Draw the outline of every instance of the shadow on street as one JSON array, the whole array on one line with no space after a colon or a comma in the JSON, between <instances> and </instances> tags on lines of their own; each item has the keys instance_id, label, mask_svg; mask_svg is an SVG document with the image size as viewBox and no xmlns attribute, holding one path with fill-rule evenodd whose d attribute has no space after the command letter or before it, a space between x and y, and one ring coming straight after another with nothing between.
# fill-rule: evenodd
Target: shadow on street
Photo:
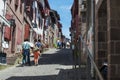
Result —
<instances>
[{"instance_id":1,"label":"shadow on street","mask_svg":"<svg viewBox=\"0 0 120 80\"><path fill-rule=\"evenodd\" d=\"M54 53L48 53L50 52L46 53L43 53L40 57L39 62L39 66L42 65L50 65L55 64L64 65L71 66L73 65L72 52L70 49L59 49ZM76 74L76 70L74 69L68 69L56 68L56 70L60 70L59 71L58 75L44 75L44 73L42 77L41 75L39 76L14 76L7 79L5 80L77 80L75 76L77 76ZM31 66L35 65L34 64L33 60L32 62L31 60ZM16 66L19 67L21 66Z\"/></svg>"},{"instance_id":2,"label":"shadow on street","mask_svg":"<svg viewBox=\"0 0 120 80\"><path fill-rule=\"evenodd\" d=\"M48 53L44 54L43 53L39 60L39 64L41 65L48 64L54 64L67 65L72 65L73 64L71 50L69 49L60 49L60 50L53 54L48 54L50 53L46 54Z\"/></svg>"},{"instance_id":3,"label":"shadow on street","mask_svg":"<svg viewBox=\"0 0 120 80\"><path fill-rule=\"evenodd\" d=\"M65 69L67 70L61 69L58 75L51 75L37 76L14 76L7 79L5 80L75 80L74 77L75 79L74 73L75 73L73 69Z\"/></svg>"},{"instance_id":4,"label":"shadow on street","mask_svg":"<svg viewBox=\"0 0 120 80\"><path fill-rule=\"evenodd\" d=\"M70 49L59 49L54 53L48 53L50 52L46 53L42 53L42 54L39 59L39 65L49 65L47 64L52 65L53 64L66 65L73 65L72 53ZM31 63L31 66L34 66L34 62L32 59ZM24 67L22 65L18 65L17 67ZM35 57L33 56L31 56L31 58ZM29 66L27 64L24 66Z\"/></svg>"}]
</instances>

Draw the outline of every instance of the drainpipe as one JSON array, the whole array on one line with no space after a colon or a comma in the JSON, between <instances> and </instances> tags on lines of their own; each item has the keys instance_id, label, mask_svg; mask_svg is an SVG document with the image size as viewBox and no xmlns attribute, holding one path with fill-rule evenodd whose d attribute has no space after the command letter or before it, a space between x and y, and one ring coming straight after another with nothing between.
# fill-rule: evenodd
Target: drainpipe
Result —
<instances>
[{"instance_id":1,"label":"drainpipe","mask_svg":"<svg viewBox=\"0 0 120 80\"><path fill-rule=\"evenodd\" d=\"M92 33L93 37L92 44L92 48L93 56L92 54L93 57L93 61L94 59L95 55L94 57L95 53L95 0L91 0L91 24L93 35ZM94 76L94 70L92 64L91 66L91 74L93 78Z\"/></svg>"}]
</instances>

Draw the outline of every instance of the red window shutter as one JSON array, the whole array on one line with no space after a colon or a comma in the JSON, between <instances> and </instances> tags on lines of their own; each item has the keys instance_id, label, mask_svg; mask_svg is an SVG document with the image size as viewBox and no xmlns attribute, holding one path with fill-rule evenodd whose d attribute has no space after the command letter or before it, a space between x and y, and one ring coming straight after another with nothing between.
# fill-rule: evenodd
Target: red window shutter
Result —
<instances>
[{"instance_id":1,"label":"red window shutter","mask_svg":"<svg viewBox=\"0 0 120 80\"><path fill-rule=\"evenodd\" d=\"M4 36L5 40L6 40L10 41L11 39L11 30L10 26L4 26ZM7 15L6 13L5 18L8 20L12 19L12 15L8 14Z\"/></svg>"},{"instance_id":2,"label":"red window shutter","mask_svg":"<svg viewBox=\"0 0 120 80\"><path fill-rule=\"evenodd\" d=\"M29 24L27 24L25 25L25 29L24 33L25 31L24 35L24 39L28 39L30 34L30 28Z\"/></svg>"},{"instance_id":3,"label":"red window shutter","mask_svg":"<svg viewBox=\"0 0 120 80\"><path fill-rule=\"evenodd\" d=\"M20 13L22 13L22 1L20 1Z\"/></svg>"},{"instance_id":4,"label":"red window shutter","mask_svg":"<svg viewBox=\"0 0 120 80\"><path fill-rule=\"evenodd\" d=\"M4 31L5 29L4 33L4 37L6 41L7 40L10 41L11 39L11 28L7 26L3 26L5 27Z\"/></svg>"},{"instance_id":5,"label":"red window shutter","mask_svg":"<svg viewBox=\"0 0 120 80\"><path fill-rule=\"evenodd\" d=\"M9 20L13 18L14 17L10 14L8 12L5 16L6 19Z\"/></svg>"}]
</instances>

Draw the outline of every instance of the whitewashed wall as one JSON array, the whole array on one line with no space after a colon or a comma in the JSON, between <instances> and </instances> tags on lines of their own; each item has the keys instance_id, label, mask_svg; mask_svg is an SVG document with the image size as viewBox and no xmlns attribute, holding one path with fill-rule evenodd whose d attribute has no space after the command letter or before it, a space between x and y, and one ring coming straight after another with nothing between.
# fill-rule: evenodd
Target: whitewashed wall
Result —
<instances>
[{"instance_id":1,"label":"whitewashed wall","mask_svg":"<svg viewBox=\"0 0 120 80\"><path fill-rule=\"evenodd\" d=\"M3 0L0 0L0 15L3 15L4 5L4 4Z\"/></svg>"}]
</instances>

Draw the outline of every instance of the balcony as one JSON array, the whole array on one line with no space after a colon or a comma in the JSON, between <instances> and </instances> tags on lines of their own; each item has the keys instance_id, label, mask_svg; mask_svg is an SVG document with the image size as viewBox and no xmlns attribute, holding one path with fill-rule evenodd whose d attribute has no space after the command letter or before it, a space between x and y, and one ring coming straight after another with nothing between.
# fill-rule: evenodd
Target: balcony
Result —
<instances>
[{"instance_id":1,"label":"balcony","mask_svg":"<svg viewBox=\"0 0 120 80\"><path fill-rule=\"evenodd\" d=\"M86 0L82 0L81 2L81 6L80 9L81 7L81 12L85 12L87 9L86 10L86 5L87 1Z\"/></svg>"},{"instance_id":2,"label":"balcony","mask_svg":"<svg viewBox=\"0 0 120 80\"><path fill-rule=\"evenodd\" d=\"M86 12L87 10L87 9L83 4L81 7L81 12Z\"/></svg>"}]
</instances>

